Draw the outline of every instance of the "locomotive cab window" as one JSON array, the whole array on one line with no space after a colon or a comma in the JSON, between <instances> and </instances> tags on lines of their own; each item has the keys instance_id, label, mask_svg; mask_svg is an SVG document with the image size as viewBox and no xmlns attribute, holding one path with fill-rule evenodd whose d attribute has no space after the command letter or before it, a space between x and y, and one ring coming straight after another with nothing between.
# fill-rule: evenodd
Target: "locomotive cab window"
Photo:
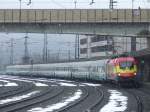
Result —
<instances>
[{"instance_id":1,"label":"locomotive cab window","mask_svg":"<svg viewBox=\"0 0 150 112\"><path fill-rule=\"evenodd\" d=\"M127 62L120 62L120 68L123 69L130 68L128 69L133 69L134 67L133 62L129 61L125 61Z\"/></svg>"}]
</instances>

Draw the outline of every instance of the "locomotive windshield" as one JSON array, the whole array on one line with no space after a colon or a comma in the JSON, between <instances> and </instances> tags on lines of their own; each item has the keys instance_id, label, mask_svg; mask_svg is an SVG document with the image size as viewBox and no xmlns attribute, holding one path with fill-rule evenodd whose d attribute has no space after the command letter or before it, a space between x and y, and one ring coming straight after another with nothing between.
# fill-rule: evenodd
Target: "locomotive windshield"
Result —
<instances>
[{"instance_id":1,"label":"locomotive windshield","mask_svg":"<svg viewBox=\"0 0 150 112\"><path fill-rule=\"evenodd\" d=\"M120 62L120 68L123 69L129 68L132 69L133 67L133 62L129 61L125 61L127 62Z\"/></svg>"}]
</instances>

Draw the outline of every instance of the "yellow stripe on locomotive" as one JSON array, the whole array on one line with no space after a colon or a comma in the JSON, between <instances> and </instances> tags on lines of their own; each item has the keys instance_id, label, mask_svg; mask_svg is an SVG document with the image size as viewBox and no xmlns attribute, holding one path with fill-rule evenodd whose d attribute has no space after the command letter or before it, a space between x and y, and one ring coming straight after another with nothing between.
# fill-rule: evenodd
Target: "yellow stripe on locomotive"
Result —
<instances>
[{"instance_id":1,"label":"yellow stripe on locomotive","mask_svg":"<svg viewBox=\"0 0 150 112\"><path fill-rule=\"evenodd\" d=\"M122 69L119 65L117 66L116 67L116 71L115 69L117 75L118 74L120 76L131 76L136 75L137 71L137 65L133 65L133 67L131 68L127 67L124 69Z\"/></svg>"}]
</instances>

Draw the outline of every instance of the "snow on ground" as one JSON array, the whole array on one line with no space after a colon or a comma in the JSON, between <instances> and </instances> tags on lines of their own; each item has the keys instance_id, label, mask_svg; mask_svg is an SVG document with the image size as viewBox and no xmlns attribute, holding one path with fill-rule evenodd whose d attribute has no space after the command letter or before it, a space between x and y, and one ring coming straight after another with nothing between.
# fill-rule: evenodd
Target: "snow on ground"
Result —
<instances>
[{"instance_id":1,"label":"snow on ground","mask_svg":"<svg viewBox=\"0 0 150 112\"><path fill-rule=\"evenodd\" d=\"M34 91L32 92L31 92L27 94L19 96L16 96L14 97L1 100L0 99L0 104L4 104L17 101L27 98L28 98L40 92L41 91Z\"/></svg>"},{"instance_id":2,"label":"snow on ground","mask_svg":"<svg viewBox=\"0 0 150 112\"><path fill-rule=\"evenodd\" d=\"M40 107L33 108L27 111L28 112L52 112L57 110L68 105L69 103L73 102L81 97L82 93L82 91L80 90L78 90L74 93L75 94L67 98L62 101L55 104L49 105L44 108Z\"/></svg>"},{"instance_id":3,"label":"snow on ground","mask_svg":"<svg viewBox=\"0 0 150 112\"><path fill-rule=\"evenodd\" d=\"M116 90L108 90L109 94L110 92L109 102L98 112L125 112L126 108L127 110L127 105L128 97L124 96L123 95L122 93Z\"/></svg>"},{"instance_id":4,"label":"snow on ground","mask_svg":"<svg viewBox=\"0 0 150 112\"><path fill-rule=\"evenodd\" d=\"M41 86L45 87L43 86L49 86L46 84L38 82L34 82L34 84L38 87L43 87Z\"/></svg>"},{"instance_id":5,"label":"snow on ground","mask_svg":"<svg viewBox=\"0 0 150 112\"><path fill-rule=\"evenodd\" d=\"M7 79L19 81L28 82L35 84L35 86L39 87L42 86L48 86L48 85L43 83L34 81L26 78L27 79L23 78L25 79L21 78L4 78Z\"/></svg>"},{"instance_id":6,"label":"snow on ground","mask_svg":"<svg viewBox=\"0 0 150 112\"><path fill-rule=\"evenodd\" d=\"M5 85L2 85L6 87L13 86L18 86L18 84L13 82L10 82Z\"/></svg>"},{"instance_id":7,"label":"snow on ground","mask_svg":"<svg viewBox=\"0 0 150 112\"><path fill-rule=\"evenodd\" d=\"M89 83L82 83L82 85L93 86L93 87L100 86L101 86L101 84L97 84Z\"/></svg>"},{"instance_id":8,"label":"snow on ground","mask_svg":"<svg viewBox=\"0 0 150 112\"><path fill-rule=\"evenodd\" d=\"M5 82L2 84L0 84L0 87L5 87L14 86L18 86L18 84L14 82L11 82L7 80L0 80L0 82Z\"/></svg>"},{"instance_id":9,"label":"snow on ground","mask_svg":"<svg viewBox=\"0 0 150 112\"><path fill-rule=\"evenodd\" d=\"M69 87L78 86L76 85L71 83L67 83L62 82L58 83L62 86L71 86Z\"/></svg>"},{"instance_id":10,"label":"snow on ground","mask_svg":"<svg viewBox=\"0 0 150 112\"><path fill-rule=\"evenodd\" d=\"M36 85L34 86L49 86L46 84L40 82L46 82L56 83L56 85L64 86L68 86L73 87L71 86L76 86L78 85L74 84L73 85L74 81L71 81L59 79L48 79L44 78L32 79L28 78L16 77L10 76L12 77L6 77L5 75L5 79L18 80L18 81L31 82L34 84ZM91 86L96 87L97 86L101 86L101 84L87 83L81 83L83 84L79 84L79 86ZM37 82L38 80L39 82Z\"/></svg>"},{"instance_id":11,"label":"snow on ground","mask_svg":"<svg viewBox=\"0 0 150 112\"><path fill-rule=\"evenodd\" d=\"M10 81L0 79L0 82L8 83Z\"/></svg>"}]
</instances>

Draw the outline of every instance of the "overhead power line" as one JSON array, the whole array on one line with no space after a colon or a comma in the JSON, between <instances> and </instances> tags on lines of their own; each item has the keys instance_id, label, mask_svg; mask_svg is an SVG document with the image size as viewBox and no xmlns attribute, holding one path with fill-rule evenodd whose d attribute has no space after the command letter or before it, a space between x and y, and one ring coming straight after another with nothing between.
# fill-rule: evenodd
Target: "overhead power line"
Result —
<instances>
[{"instance_id":1,"label":"overhead power line","mask_svg":"<svg viewBox=\"0 0 150 112\"><path fill-rule=\"evenodd\" d=\"M115 0L110 0L109 7L112 11L114 8L114 6L116 6L117 1Z\"/></svg>"},{"instance_id":2,"label":"overhead power line","mask_svg":"<svg viewBox=\"0 0 150 112\"><path fill-rule=\"evenodd\" d=\"M44 33L44 40L43 53L43 62L46 63L47 63L48 59L48 47L47 49L48 45L48 40L47 33Z\"/></svg>"},{"instance_id":3,"label":"overhead power line","mask_svg":"<svg viewBox=\"0 0 150 112\"><path fill-rule=\"evenodd\" d=\"M30 0L28 0L30 1L26 4L29 5L33 2Z\"/></svg>"},{"instance_id":4,"label":"overhead power line","mask_svg":"<svg viewBox=\"0 0 150 112\"><path fill-rule=\"evenodd\" d=\"M93 0L90 2L90 5L94 4L96 2Z\"/></svg>"}]
</instances>

